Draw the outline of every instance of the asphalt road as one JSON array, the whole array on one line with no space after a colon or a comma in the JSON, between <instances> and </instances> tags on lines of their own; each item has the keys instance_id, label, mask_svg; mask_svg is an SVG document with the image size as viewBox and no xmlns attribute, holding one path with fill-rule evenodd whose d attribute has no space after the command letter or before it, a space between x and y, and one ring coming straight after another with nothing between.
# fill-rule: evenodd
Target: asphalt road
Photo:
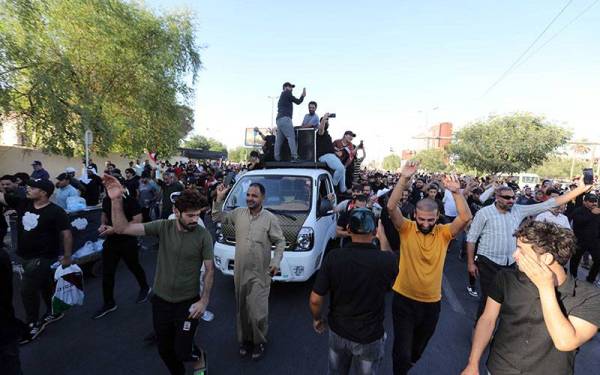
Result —
<instances>
[{"instance_id":1,"label":"asphalt road","mask_svg":"<svg viewBox=\"0 0 600 375\"><path fill-rule=\"evenodd\" d=\"M118 270L115 294L119 309L99 320L92 320L91 316L101 304L101 278L87 277L85 287L86 296L84 305L73 309L61 320L49 326L37 340L20 348L24 374L84 374L89 375L148 374L168 374L160 359L155 346L146 344L143 339L151 330L151 313L150 304L135 305L134 301L138 291L136 281L121 262ZM270 302L270 331L266 357L260 362L239 359L235 332L235 315L232 279L217 272L209 309L217 315L212 322L201 322L196 337L198 343L208 352L208 374L325 374L327 369L327 335L320 336L313 332L308 307L308 301L312 280L301 284L273 284ZM470 338L477 301L466 294L466 266L451 252L446 261L441 315L437 329L422 358L410 374L459 374L466 362L470 346ZM600 372L600 339L598 335L582 348L576 359L576 374L592 374ZM390 296L389 296L385 323L388 336L385 361L381 373L391 374L391 341L392 332ZM142 256L142 262L149 278L153 277L156 253L148 252ZM16 293L15 306L19 317L24 317L20 297ZM17 278L15 288L20 284Z\"/></svg>"}]
</instances>

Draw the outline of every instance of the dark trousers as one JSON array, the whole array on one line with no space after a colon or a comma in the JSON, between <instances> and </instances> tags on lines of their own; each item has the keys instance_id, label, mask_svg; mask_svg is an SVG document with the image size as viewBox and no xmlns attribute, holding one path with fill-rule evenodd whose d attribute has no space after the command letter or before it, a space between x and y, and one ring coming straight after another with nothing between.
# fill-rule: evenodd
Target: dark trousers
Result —
<instances>
[{"instance_id":1,"label":"dark trousers","mask_svg":"<svg viewBox=\"0 0 600 375\"><path fill-rule=\"evenodd\" d=\"M0 344L0 362L2 369L2 374L9 375L22 375L23 373L21 369L19 354L18 344L16 339L6 343Z\"/></svg>"},{"instance_id":2,"label":"dark trousers","mask_svg":"<svg viewBox=\"0 0 600 375\"><path fill-rule=\"evenodd\" d=\"M27 323L32 323L37 322L39 318L40 296L41 296L46 305L47 313L52 313L51 302L53 291L53 270L50 268L56 259L41 258L23 259L23 276L21 286L21 295L27 319Z\"/></svg>"},{"instance_id":3,"label":"dark trousers","mask_svg":"<svg viewBox=\"0 0 600 375\"><path fill-rule=\"evenodd\" d=\"M577 277L579 265L583 256L588 251L592 257L593 263L590 269L588 274L587 281L594 282L597 277L600 270L600 250L596 243L582 242L578 242L576 253L571 257L569 266L571 275L576 278Z\"/></svg>"},{"instance_id":4,"label":"dark trousers","mask_svg":"<svg viewBox=\"0 0 600 375\"><path fill-rule=\"evenodd\" d=\"M198 300L198 298L188 300L176 303L170 303L155 295L152 298L153 323L158 342L158 350L162 360L173 375L185 375L185 367L183 362L190 361L197 361L199 358L199 350L195 346L193 341L195 332L198 325L198 319L188 319L190 306Z\"/></svg>"},{"instance_id":5,"label":"dark trousers","mask_svg":"<svg viewBox=\"0 0 600 375\"><path fill-rule=\"evenodd\" d=\"M122 258L127 267L135 277L141 289L148 289L145 272L140 263L138 257L138 248L137 239L132 241L120 243L111 243L109 239L104 244L102 255L103 269L103 279L102 283L104 304L114 304L114 286L117 267L120 260Z\"/></svg>"},{"instance_id":6,"label":"dark trousers","mask_svg":"<svg viewBox=\"0 0 600 375\"><path fill-rule=\"evenodd\" d=\"M477 314L477 320L483 312L490 288L492 287L495 280L496 275L500 270L508 268L514 268L514 264L506 266L500 265L497 264L486 257L485 256L477 255L476 264L478 268L479 272L479 278L481 293L481 297Z\"/></svg>"},{"instance_id":7,"label":"dark trousers","mask_svg":"<svg viewBox=\"0 0 600 375\"><path fill-rule=\"evenodd\" d=\"M400 375L407 374L411 367L419 360L435 330L439 317L441 306L440 302L429 303L416 301L406 297L398 293L394 293L392 305L393 324L394 328L393 359L393 367L394 375Z\"/></svg>"}]
</instances>

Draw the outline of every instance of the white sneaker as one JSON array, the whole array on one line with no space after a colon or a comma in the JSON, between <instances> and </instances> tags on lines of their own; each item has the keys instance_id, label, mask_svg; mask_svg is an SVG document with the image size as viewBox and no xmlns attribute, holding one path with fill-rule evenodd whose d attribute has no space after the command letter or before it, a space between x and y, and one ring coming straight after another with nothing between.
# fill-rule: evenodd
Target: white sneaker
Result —
<instances>
[{"instance_id":1,"label":"white sneaker","mask_svg":"<svg viewBox=\"0 0 600 375\"><path fill-rule=\"evenodd\" d=\"M470 286L467 286L467 290L469 295L475 298L479 298L479 294L476 289Z\"/></svg>"}]
</instances>

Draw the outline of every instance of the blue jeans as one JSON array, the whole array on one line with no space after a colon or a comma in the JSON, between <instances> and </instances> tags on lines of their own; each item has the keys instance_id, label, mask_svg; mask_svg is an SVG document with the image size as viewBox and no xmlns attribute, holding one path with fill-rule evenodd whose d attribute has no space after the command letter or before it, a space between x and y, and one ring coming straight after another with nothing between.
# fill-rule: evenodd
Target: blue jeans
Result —
<instances>
[{"instance_id":1,"label":"blue jeans","mask_svg":"<svg viewBox=\"0 0 600 375\"><path fill-rule=\"evenodd\" d=\"M318 158L319 162L326 163L330 169L334 170L333 180L333 184L338 186L340 192L342 193L346 192L347 189L345 181L345 168L340 159L336 155L332 153L328 153Z\"/></svg>"},{"instance_id":2,"label":"blue jeans","mask_svg":"<svg viewBox=\"0 0 600 375\"><path fill-rule=\"evenodd\" d=\"M364 375L375 374L383 361L384 355L386 335L379 339L369 344L360 344L344 338L329 330L329 361L328 374L333 375L344 375L349 374L352 367L354 367L354 374Z\"/></svg>"},{"instance_id":3,"label":"blue jeans","mask_svg":"<svg viewBox=\"0 0 600 375\"><path fill-rule=\"evenodd\" d=\"M276 120L277 129L276 140L274 148L274 156L276 161L280 161L281 148L283 144L283 138L287 139L292 159L298 159L296 137L291 117L282 117Z\"/></svg>"}]
</instances>

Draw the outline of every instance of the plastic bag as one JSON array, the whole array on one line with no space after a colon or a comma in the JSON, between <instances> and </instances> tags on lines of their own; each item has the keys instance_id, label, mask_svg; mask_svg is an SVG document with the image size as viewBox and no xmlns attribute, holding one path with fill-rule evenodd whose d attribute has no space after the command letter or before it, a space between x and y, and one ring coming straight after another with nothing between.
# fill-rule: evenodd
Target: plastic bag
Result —
<instances>
[{"instance_id":1,"label":"plastic bag","mask_svg":"<svg viewBox=\"0 0 600 375\"><path fill-rule=\"evenodd\" d=\"M83 281L83 275L79 266L75 265L71 265L65 268L60 266L56 269L54 277L56 283L55 292L52 299L52 314L60 314L76 305L82 305L84 300Z\"/></svg>"},{"instance_id":2,"label":"plastic bag","mask_svg":"<svg viewBox=\"0 0 600 375\"><path fill-rule=\"evenodd\" d=\"M79 211L83 210L87 207L85 199L79 196L75 196L71 197L67 197L67 210L70 211Z\"/></svg>"},{"instance_id":3,"label":"plastic bag","mask_svg":"<svg viewBox=\"0 0 600 375\"><path fill-rule=\"evenodd\" d=\"M87 241L82 247L75 252L72 256L73 259L79 259L94 253L96 251L94 242L90 241Z\"/></svg>"}]
</instances>

